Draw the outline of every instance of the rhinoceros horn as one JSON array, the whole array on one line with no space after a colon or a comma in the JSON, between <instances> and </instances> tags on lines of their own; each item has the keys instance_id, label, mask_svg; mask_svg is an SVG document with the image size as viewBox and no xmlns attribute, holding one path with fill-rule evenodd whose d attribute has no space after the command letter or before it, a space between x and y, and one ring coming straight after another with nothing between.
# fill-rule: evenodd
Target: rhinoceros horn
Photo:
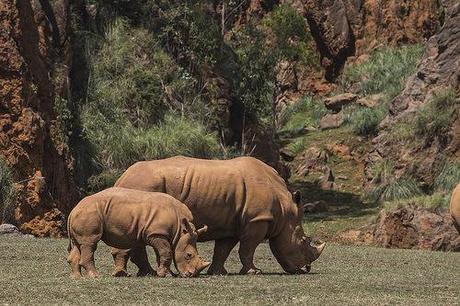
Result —
<instances>
[{"instance_id":1,"label":"rhinoceros horn","mask_svg":"<svg viewBox=\"0 0 460 306\"><path fill-rule=\"evenodd\" d=\"M206 225L205 225L203 227L197 230L198 237L201 233L202 234L204 233L208 230L208 226Z\"/></svg>"},{"instance_id":2,"label":"rhinoceros horn","mask_svg":"<svg viewBox=\"0 0 460 306\"><path fill-rule=\"evenodd\" d=\"M325 247L326 243L325 242L321 244L316 246L317 245L310 245L316 250L314 256L314 260L316 260L321 254Z\"/></svg>"}]
</instances>

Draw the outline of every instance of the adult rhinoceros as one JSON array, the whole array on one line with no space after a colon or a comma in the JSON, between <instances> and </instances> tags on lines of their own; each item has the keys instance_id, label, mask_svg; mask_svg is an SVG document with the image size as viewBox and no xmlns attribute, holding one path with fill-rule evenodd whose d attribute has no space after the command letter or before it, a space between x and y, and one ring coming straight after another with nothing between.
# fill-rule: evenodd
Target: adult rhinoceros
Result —
<instances>
[{"instance_id":1,"label":"adult rhinoceros","mask_svg":"<svg viewBox=\"0 0 460 306\"><path fill-rule=\"evenodd\" d=\"M273 168L254 158L248 157L241 157L229 160L205 160L179 156L168 159L138 162L128 168L114 185L118 187L167 193L187 205L193 214L195 226L200 227L206 224L208 231L199 237L199 241L215 240L214 255L208 274L227 274L224 264L230 252L239 241L239 255L242 265L241 274L258 274L262 271L253 264L254 253L257 247L264 239L268 239L273 254L283 269L289 273L309 273L311 263L319 257L325 245L315 246L311 244L311 239L305 236L301 223L303 209L299 206L300 196L294 196L294 200L284 181ZM119 250L112 250L116 264L115 271L126 269L126 252Z\"/></svg>"},{"instance_id":2,"label":"adult rhinoceros","mask_svg":"<svg viewBox=\"0 0 460 306\"><path fill-rule=\"evenodd\" d=\"M456 227L459 233L460 233L460 182L454 189L452 193L450 204L449 206L451 215L453 219L455 227Z\"/></svg>"}]
</instances>

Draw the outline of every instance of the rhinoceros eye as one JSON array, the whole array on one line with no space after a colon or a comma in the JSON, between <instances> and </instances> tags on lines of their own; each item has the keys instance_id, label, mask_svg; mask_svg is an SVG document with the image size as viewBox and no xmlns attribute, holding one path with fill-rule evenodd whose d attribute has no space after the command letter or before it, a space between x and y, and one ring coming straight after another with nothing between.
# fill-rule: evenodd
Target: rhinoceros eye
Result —
<instances>
[{"instance_id":1,"label":"rhinoceros eye","mask_svg":"<svg viewBox=\"0 0 460 306\"><path fill-rule=\"evenodd\" d=\"M188 260L190 260L193 256L194 255L190 253L186 253L185 255L185 259Z\"/></svg>"}]
</instances>

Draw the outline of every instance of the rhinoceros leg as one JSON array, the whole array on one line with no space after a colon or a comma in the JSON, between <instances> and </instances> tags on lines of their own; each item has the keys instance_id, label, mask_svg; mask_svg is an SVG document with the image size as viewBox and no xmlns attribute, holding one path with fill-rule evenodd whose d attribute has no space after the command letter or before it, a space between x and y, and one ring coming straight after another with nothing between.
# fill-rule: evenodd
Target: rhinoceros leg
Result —
<instances>
[{"instance_id":1,"label":"rhinoceros leg","mask_svg":"<svg viewBox=\"0 0 460 306\"><path fill-rule=\"evenodd\" d=\"M172 275L170 268L172 261L173 252L172 251L171 246L168 240L164 238L156 236L148 239L148 244L154 248L155 252L157 252L159 259L158 269L156 274L160 277L164 277L170 274Z\"/></svg>"},{"instance_id":2,"label":"rhinoceros leg","mask_svg":"<svg viewBox=\"0 0 460 306\"><path fill-rule=\"evenodd\" d=\"M112 276L119 277L125 277L130 275L127 272L127 264L129 257L129 249L125 250L114 248L112 248L111 253L114 260L114 268L112 274Z\"/></svg>"},{"instance_id":3,"label":"rhinoceros leg","mask_svg":"<svg viewBox=\"0 0 460 306\"><path fill-rule=\"evenodd\" d=\"M100 276L96 269L94 261L94 253L98 245L94 244L82 244L84 245L80 245L80 251L81 255L80 260L80 265L84 267L87 272L89 277L96 277Z\"/></svg>"},{"instance_id":4,"label":"rhinoceros leg","mask_svg":"<svg viewBox=\"0 0 460 306\"><path fill-rule=\"evenodd\" d=\"M147 254L145 246L142 246L131 249L129 253L131 261L137 266L139 270L137 274L137 276L144 276L155 275L156 273L149 263Z\"/></svg>"},{"instance_id":5,"label":"rhinoceros leg","mask_svg":"<svg viewBox=\"0 0 460 306\"><path fill-rule=\"evenodd\" d=\"M237 238L232 237L228 238L220 239L215 241L214 251L212 263L207 272L208 275L226 275L227 273L226 269L224 268L224 264L228 257L231 251L235 246L238 242Z\"/></svg>"},{"instance_id":6,"label":"rhinoceros leg","mask_svg":"<svg viewBox=\"0 0 460 306\"><path fill-rule=\"evenodd\" d=\"M67 260L71 267L71 277L73 277L78 278L82 276L81 273L81 267L79 263L80 261L80 251L76 245L73 245L68 257L68 260Z\"/></svg>"},{"instance_id":7,"label":"rhinoceros leg","mask_svg":"<svg viewBox=\"0 0 460 306\"><path fill-rule=\"evenodd\" d=\"M241 270L240 269L240 274L261 274L261 270L255 267L253 260L255 251L258 245L265 239L268 229L268 222L260 221L256 222L250 223L245 227L240 239L239 256L243 266Z\"/></svg>"}]
</instances>

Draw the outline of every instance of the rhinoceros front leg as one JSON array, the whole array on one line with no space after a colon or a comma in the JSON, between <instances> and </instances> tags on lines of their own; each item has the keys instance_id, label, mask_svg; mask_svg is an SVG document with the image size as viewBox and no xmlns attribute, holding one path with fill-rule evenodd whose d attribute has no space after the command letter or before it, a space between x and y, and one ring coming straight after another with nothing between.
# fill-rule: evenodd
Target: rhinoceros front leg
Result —
<instances>
[{"instance_id":1,"label":"rhinoceros front leg","mask_svg":"<svg viewBox=\"0 0 460 306\"><path fill-rule=\"evenodd\" d=\"M114 268L112 274L112 276L119 277L125 277L130 275L127 272L127 264L129 257L129 251L131 250L127 249L123 250L123 249L112 248L111 253L114 260Z\"/></svg>"},{"instance_id":2,"label":"rhinoceros front leg","mask_svg":"<svg viewBox=\"0 0 460 306\"><path fill-rule=\"evenodd\" d=\"M268 229L268 222L262 221L251 223L246 226L240 238L240 242L239 253L240 259L243 266L241 270L240 269L240 274L260 274L263 272L261 270L255 267L253 260L255 251L258 245L265 239Z\"/></svg>"},{"instance_id":3,"label":"rhinoceros front leg","mask_svg":"<svg viewBox=\"0 0 460 306\"><path fill-rule=\"evenodd\" d=\"M232 237L228 238L220 239L215 241L214 251L212 263L207 272L208 275L226 275L227 273L226 269L224 268L224 264L228 257L231 251L235 246L239 239Z\"/></svg>"},{"instance_id":4,"label":"rhinoceros front leg","mask_svg":"<svg viewBox=\"0 0 460 306\"><path fill-rule=\"evenodd\" d=\"M149 263L147 254L145 245L131 249L129 253L131 261L137 266L139 270L137 274L137 276L144 276L155 275L156 273Z\"/></svg>"},{"instance_id":5,"label":"rhinoceros front leg","mask_svg":"<svg viewBox=\"0 0 460 306\"><path fill-rule=\"evenodd\" d=\"M170 269L173 257L173 253L171 247L171 245L168 240L162 237L155 236L148 239L148 244L153 247L155 251L158 255L158 268L156 274L160 277L164 277L169 274L173 275Z\"/></svg>"}]
</instances>

